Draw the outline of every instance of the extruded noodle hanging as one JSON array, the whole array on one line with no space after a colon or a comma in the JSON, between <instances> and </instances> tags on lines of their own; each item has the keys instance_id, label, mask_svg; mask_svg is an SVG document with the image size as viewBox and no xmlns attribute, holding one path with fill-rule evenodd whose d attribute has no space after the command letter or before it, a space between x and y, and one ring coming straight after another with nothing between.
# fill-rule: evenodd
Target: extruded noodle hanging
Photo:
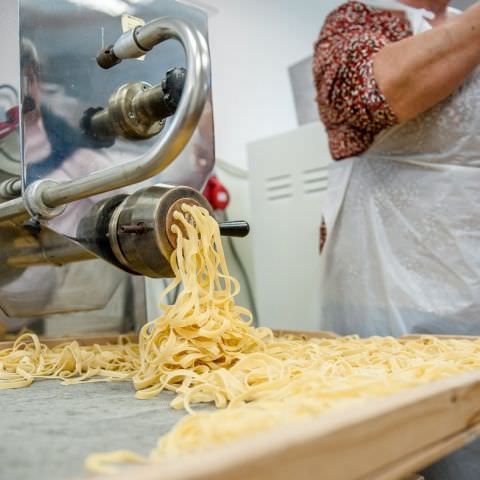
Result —
<instances>
[{"instance_id":1,"label":"extruded noodle hanging","mask_svg":"<svg viewBox=\"0 0 480 480\"><path fill-rule=\"evenodd\" d=\"M251 313L246 309L236 305L234 299L240 289L238 281L229 275L221 242L218 225L205 209L184 204L184 214L175 212L175 218L179 224L173 226L177 239L177 248L170 260L176 278L163 293L162 298L179 285L183 287L174 305L162 305L163 315L143 327L139 336L141 367L134 379L137 398L150 398L166 388L177 392L181 395L173 404L178 407L183 403L187 410L189 402L215 400L217 406L226 406L226 397L220 392L208 392L201 379L211 371L228 370L239 360L239 356L252 352L264 350L267 342L272 340L272 332L267 329L256 329L251 327Z\"/></svg>"},{"instance_id":2,"label":"extruded noodle hanging","mask_svg":"<svg viewBox=\"0 0 480 480\"><path fill-rule=\"evenodd\" d=\"M237 280L229 276L216 221L202 208L183 204L183 213L176 213L177 247L170 261L176 277L162 295L162 299L177 286L183 287L174 305L162 305L163 315L142 328L137 345L120 336L117 345L80 346L76 341L48 349L34 334L24 334L17 339L13 347L0 351L0 388L16 388L30 385L37 378L60 378L66 383L133 380L137 398L146 399L156 396L164 389L177 393L171 406L186 409L192 414L182 419L165 437L161 438L149 458L127 451L94 454L87 458L86 468L99 473L112 472L114 463L158 461L183 453L203 449L272 428L279 425L367 399L389 395L401 390L480 368L480 340L443 340L431 337L408 340L376 337L365 339L354 337L303 340L294 336L275 337L269 329L251 327L251 312L236 305L234 299L240 288ZM191 404L213 402L221 409L213 412L192 412Z\"/></svg>"}]
</instances>

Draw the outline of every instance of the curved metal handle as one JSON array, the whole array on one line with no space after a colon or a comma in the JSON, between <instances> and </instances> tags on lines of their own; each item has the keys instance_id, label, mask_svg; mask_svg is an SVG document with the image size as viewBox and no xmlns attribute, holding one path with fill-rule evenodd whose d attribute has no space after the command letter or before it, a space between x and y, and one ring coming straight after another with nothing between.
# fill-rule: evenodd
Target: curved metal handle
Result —
<instances>
[{"instance_id":1,"label":"curved metal handle","mask_svg":"<svg viewBox=\"0 0 480 480\"><path fill-rule=\"evenodd\" d=\"M49 206L53 207L69 202L143 181L161 172L178 156L192 136L202 113L210 87L210 62L207 42L198 29L186 21L167 17L157 19L138 29L127 37L122 36L113 47L113 51L118 58L132 58L144 53L167 39L177 39L185 49L187 73L181 100L169 129L161 139L148 151L138 159L133 161L97 172L84 178L76 179L46 190L43 195L44 202ZM129 49L131 43L136 47Z\"/></svg>"},{"instance_id":2,"label":"curved metal handle","mask_svg":"<svg viewBox=\"0 0 480 480\"><path fill-rule=\"evenodd\" d=\"M181 43L185 51L187 73L181 99L168 131L144 154L137 159L125 164L117 165L94 173L85 177L58 184L50 184L40 189L41 195L32 200L29 205L30 213L60 206L84 198L141 182L161 172L177 157L191 138L201 116L210 88L210 61L207 41L199 30L188 22L179 19L164 17L152 21L141 27L122 35L112 47L112 52L117 59L134 58L142 55L156 45L168 39L175 39ZM26 209L20 198L0 205L0 219L11 218L25 213ZM34 201L40 204L34 209Z\"/></svg>"}]
</instances>

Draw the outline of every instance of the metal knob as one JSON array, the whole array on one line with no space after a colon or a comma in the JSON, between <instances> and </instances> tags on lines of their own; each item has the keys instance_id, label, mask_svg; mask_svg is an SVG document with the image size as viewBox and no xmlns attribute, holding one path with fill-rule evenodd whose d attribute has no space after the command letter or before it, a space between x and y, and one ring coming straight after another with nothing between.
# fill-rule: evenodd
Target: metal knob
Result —
<instances>
[{"instance_id":1,"label":"metal knob","mask_svg":"<svg viewBox=\"0 0 480 480\"><path fill-rule=\"evenodd\" d=\"M245 221L227 221L219 224L220 232L221 236L240 237L242 238L247 236L250 232L250 228L249 224Z\"/></svg>"}]
</instances>

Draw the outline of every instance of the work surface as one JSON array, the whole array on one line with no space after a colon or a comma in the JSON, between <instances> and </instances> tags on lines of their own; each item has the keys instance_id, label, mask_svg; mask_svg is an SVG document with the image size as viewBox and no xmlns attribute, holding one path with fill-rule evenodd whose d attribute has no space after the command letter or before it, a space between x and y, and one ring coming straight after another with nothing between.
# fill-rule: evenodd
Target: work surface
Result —
<instances>
[{"instance_id":1,"label":"work surface","mask_svg":"<svg viewBox=\"0 0 480 480\"><path fill-rule=\"evenodd\" d=\"M211 448L153 465L121 467L117 475L104 477L108 480L154 479L173 480L312 480L321 472L323 478L330 480L402 480L472 441L480 436L480 372L476 371L412 388L387 397L359 403L337 411L240 439L229 444ZM136 400L131 382L99 383L64 386L58 381L42 380L25 389L0 390L0 479L25 479L54 480L87 477L82 466L86 456L94 452L129 449L145 455L154 447L158 438L169 430L186 412L169 409L172 394L165 393L150 400Z\"/></svg>"},{"instance_id":2,"label":"work surface","mask_svg":"<svg viewBox=\"0 0 480 480\"><path fill-rule=\"evenodd\" d=\"M467 443L479 434L480 402L480 374L475 373L458 378L452 378L347 410L340 415L325 415L301 425L287 427L281 432L273 431L223 447L209 450L184 460L151 467L140 467L134 478L161 478L165 480L220 480L312 479L312 472L322 471L329 480L385 480L402 479L411 472L422 468ZM186 412L169 409L170 393L150 400L136 400L131 383L99 383L64 386L57 381L36 381L31 387L13 390L0 390L0 479L55 480L86 477L82 463L89 453L119 449L130 449L146 455L159 437L170 429ZM130 480L133 473L125 472L109 479Z\"/></svg>"},{"instance_id":3,"label":"work surface","mask_svg":"<svg viewBox=\"0 0 480 480\"><path fill-rule=\"evenodd\" d=\"M0 479L55 480L84 476L83 461L88 454L98 451L108 451L118 449L130 449L146 455L154 446L159 436L167 432L186 412L169 409L169 405L172 395L167 393L150 400L138 400L134 398L134 390L131 382L111 383L95 383L66 386L55 380L36 381L31 387L12 390L0 390Z\"/></svg>"}]
</instances>

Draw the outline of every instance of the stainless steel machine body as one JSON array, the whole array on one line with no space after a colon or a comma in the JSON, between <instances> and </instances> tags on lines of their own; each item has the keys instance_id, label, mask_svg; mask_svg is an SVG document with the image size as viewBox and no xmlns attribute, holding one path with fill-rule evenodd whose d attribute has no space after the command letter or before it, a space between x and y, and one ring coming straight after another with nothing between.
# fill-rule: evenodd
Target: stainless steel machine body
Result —
<instances>
[{"instance_id":1,"label":"stainless steel machine body","mask_svg":"<svg viewBox=\"0 0 480 480\"><path fill-rule=\"evenodd\" d=\"M0 317L33 319L55 314L93 311L94 316L107 309L115 291L122 287L128 293L122 315L135 316L131 305L139 303L134 291L142 289L143 283L131 275L168 276L170 267L165 263L166 243L167 218L163 216L170 204L183 198L208 207L207 201L196 191L202 187L214 165L214 143L206 14L201 10L170 0L9 0L2 5L0 39ZM140 307L136 320L141 323L144 313Z\"/></svg>"}]
</instances>

